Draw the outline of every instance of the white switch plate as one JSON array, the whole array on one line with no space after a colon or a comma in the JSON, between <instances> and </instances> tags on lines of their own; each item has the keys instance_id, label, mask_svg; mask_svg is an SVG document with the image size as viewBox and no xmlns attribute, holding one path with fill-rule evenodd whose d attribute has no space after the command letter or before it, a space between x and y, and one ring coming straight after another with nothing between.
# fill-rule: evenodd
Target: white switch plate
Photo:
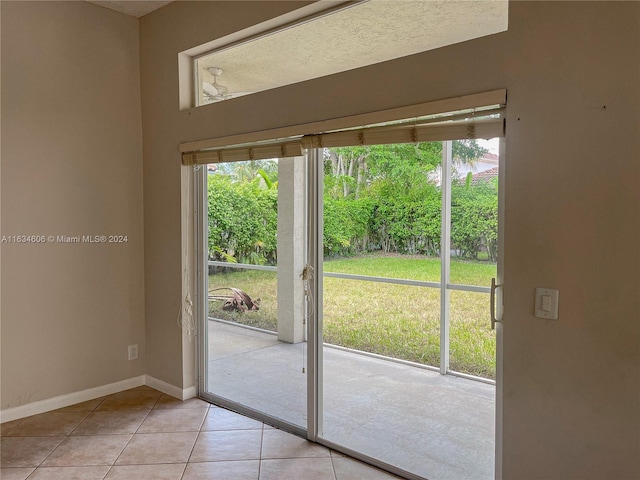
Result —
<instances>
[{"instance_id":1,"label":"white switch plate","mask_svg":"<svg viewBox=\"0 0 640 480\"><path fill-rule=\"evenodd\" d=\"M552 319L557 319L558 317L559 290L555 289L541 288L535 288L535 315L537 318Z\"/></svg>"}]
</instances>

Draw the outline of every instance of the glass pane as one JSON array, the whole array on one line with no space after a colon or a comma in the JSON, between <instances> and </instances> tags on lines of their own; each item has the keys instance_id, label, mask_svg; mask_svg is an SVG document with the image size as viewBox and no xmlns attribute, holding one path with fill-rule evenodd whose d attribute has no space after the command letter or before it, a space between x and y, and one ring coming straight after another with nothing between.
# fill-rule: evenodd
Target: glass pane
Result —
<instances>
[{"instance_id":1,"label":"glass pane","mask_svg":"<svg viewBox=\"0 0 640 480\"><path fill-rule=\"evenodd\" d=\"M323 338L324 343L435 367L440 365L440 350L439 346L440 324L439 318L440 296L439 289L374 282L324 277Z\"/></svg>"},{"instance_id":2,"label":"glass pane","mask_svg":"<svg viewBox=\"0 0 640 480\"><path fill-rule=\"evenodd\" d=\"M332 278L325 278L323 374L323 423L320 431L323 438L425 478L493 478L494 421L493 416L495 389L492 385L447 375L410 363L394 360L400 359L432 365L439 365L439 323L440 295L438 289ZM386 357L366 355L358 351L332 348L329 343L380 354Z\"/></svg>"},{"instance_id":3,"label":"glass pane","mask_svg":"<svg viewBox=\"0 0 640 480\"><path fill-rule=\"evenodd\" d=\"M496 278L498 210L498 177L499 173L497 149L499 145L496 138L482 144L470 140L453 142L454 158L452 167L451 210L451 283L456 284L482 286L489 287L492 276Z\"/></svg>"},{"instance_id":4,"label":"glass pane","mask_svg":"<svg viewBox=\"0 0 640 480\"><path fill-rule=\"evenodd\" d=\"M323 238L326 271L372 276L438 282L440 278L441 191L439 186L438 171L442 156L442 143L432 143L380 145L324 149Z\"/></svg>"},{"instance_id":5,"label":"glass pane","mask_svg":"<svg viewBox=\"0 0 640 480\"><path fill-rule=\"evenodd\" d=\"M207 392L230 402L296 426L306 428L306 389L307 379L304 367L306 360L306 338L298 333L303 330L303 298L290 295L278 302L279 274L293 278L292 264L285 253L278 259L278 246L285 242L286 252L303 251L303 238L295 242L278 233L286 230L294 232L291 226L291 207L297 199L287 198L284 187L279 193L277 180L291 173L292 159L209 165L208 188L209 268L208 285L209 313L207 333ZM295 339L290 333L295 328L298 335ZM300 305L293 305L298 297Z\"/></svg>"},{"instance_id":6,"label":"glass pane","mask_svg":"<svg viewBox=\"0 0 640 480\"><path fill-rule=\"evenodd\" d=\"M272 332L277 332L277 271L261 271L209 266L209 318L213 318L242 325L259 328ZM233 292L230 288L239 289L248 294L252 301L258 304L259 310L245 310L230 308L230 305L225 305L229 299L233 300Z\"/></svg>"},{"instance_id":7,"label":"glass pane","mask_svg":"<svg viewBox=\"0 0 640 480\"><path fill-rule=\"evenodd\" d=\"M265 160L215 164L207 165L208 172L209 259L215 261L257 265L276 265L277 252L278 193L277 182L279 169L277 160Z\"/></svg>"},{"instance_id":8,"label":"glass pane","mask_svg":"<svg viewBox=\"0 0 640 480\"><path fill-rule=\"evenodd\" d=\"M425 461L432 446L439 441L431 433L441 429L441 393L436 390L442 378L438 372L423 365L437 366L439 362L439 323L440 295L439 289L365 281L324 278L324 290L323 411L322 437L326 439L405 470L425 475L432 463ZM335 344L349 349L334 348Z\"/></svg>"},{"instance_id":9,"label":"glass pane","mask_svg":"<svg viewBox=\"0 0 640 480\"><path fill-rule=\"evenodd\" d=\"M486 378L495 379L496 331L490 329L489 294L463 291L450 291L450 370Z\"/></svg>"},{"instance_id":10,"label":"glass pane","mask_svg":"<svg viewBox=\"0 0 640 480\"><path fill-rule=\"evenodd\" d=\"M374 276L388 278L415 280L429 282L440 282L441 264L439 258L417 255L368 254L354 257L331 259L324 262L324 272L330 272Z\"/></svg>"},{"instance_id":11,"label":"glass pane","mask_svg":"<svg viewBox=\"0 0 640 480\"><path fill-rule=\"evenodd\" d=\"M442 143L325 150L324 232L323 383L323 438L425 478L494 478L494 385L438 373L431 368L440 366L440 344L441 301L439 288L337 278L331 273L352 274L440 283L441 187ZM494 249L485 248L493 239L488 231L478 232L478 213L497 198L497 191L483 185L476 187L470 176L468 186L456 174L452 186L452 247L451 284L488 285L496 270ZM464 328L469 321L465 311L479 306L452 291L450 334L451 369L488 377L495 376L495 338L489 353L476 347L476 324ZM455 143L453 156L470 164L488 152L472 141ZM489 355L480 362L476 350Z\"/></svg>"},{"instance_id":12,"label":"glass pane","mask_svg":"<svg viewBox=\"0 0 640 480\"><path fill-rule=\"evenodd\" d=\"M467 9L453 2L434 3L429 1L404 2L400 10L394 1L361 2L338 6L336 2L328 2L310 18L309 11L299 10L301 18L293 10L287 14L288 20L274 30L222 48L218 48L196 60L199 105L284 86L391 60L434 48L441 45L445 37L448 45L507 30L508 2L494 2L480 9L473 6ZM385 35L370 19L383 19L387 32L404 31L406 35ZM473 29L468 26L468 18L474 18ZM253 35L244 30L242 34L243 39Z\"/></svg>"}]
</instances>

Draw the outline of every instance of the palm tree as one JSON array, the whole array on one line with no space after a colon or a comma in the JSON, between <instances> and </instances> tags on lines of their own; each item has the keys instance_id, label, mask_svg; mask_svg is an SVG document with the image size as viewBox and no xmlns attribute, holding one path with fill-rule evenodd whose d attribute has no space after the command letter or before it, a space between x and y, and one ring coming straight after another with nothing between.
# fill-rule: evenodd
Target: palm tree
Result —
<instances>
[{"instance_id":1,"label":"palm tree","mask_svg":"<svg viewBox=\"0 0 640 480\"><path fill-rule=\"evenodd\" d=\"M259 179L259 181L264 182L264 186L267 188L273 188L277 183L277 160L250 160L234 163L231 175L234 181L239 182L250 182Z\"/></svg>"}]
</instances>

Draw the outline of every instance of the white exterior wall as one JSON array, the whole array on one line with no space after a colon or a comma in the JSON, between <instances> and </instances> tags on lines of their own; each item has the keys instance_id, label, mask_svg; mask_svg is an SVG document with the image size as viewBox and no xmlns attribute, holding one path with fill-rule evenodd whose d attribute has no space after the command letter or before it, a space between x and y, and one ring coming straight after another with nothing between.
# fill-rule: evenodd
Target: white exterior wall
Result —
<instances>
[{"instance_id":1,"label":"white exterior wall","mask_svg":"<svg viewBox=\"0 0 640 480\"><path fill-rule=\"evenodd\" d=\"M304 266L305 236L305 170L303 157L292 157L278 160L278 215L277 238L278 269L277 288L278 314L278 340L290 343L297 343L305 340L304 321L304 300L303 281L301 277Z\"/></svg>"}]
</instances>

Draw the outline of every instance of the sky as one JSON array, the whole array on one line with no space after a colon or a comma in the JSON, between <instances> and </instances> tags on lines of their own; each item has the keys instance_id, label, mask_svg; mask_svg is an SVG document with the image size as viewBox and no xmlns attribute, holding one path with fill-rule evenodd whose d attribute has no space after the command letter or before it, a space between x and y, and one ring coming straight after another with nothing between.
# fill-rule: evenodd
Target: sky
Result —
<instances>
[{"instance_id":1,"label":"sky","mask_svg":"<svg viewBox=\"0 0 640 480\"><path fill-rule=\"evenodd\" d=\"M489 140L479 139L477 140L478 144L483 147L488 149L491 153L498 154L499 144L499 138L494 138Z\"/></svg>"}]
</instances>

